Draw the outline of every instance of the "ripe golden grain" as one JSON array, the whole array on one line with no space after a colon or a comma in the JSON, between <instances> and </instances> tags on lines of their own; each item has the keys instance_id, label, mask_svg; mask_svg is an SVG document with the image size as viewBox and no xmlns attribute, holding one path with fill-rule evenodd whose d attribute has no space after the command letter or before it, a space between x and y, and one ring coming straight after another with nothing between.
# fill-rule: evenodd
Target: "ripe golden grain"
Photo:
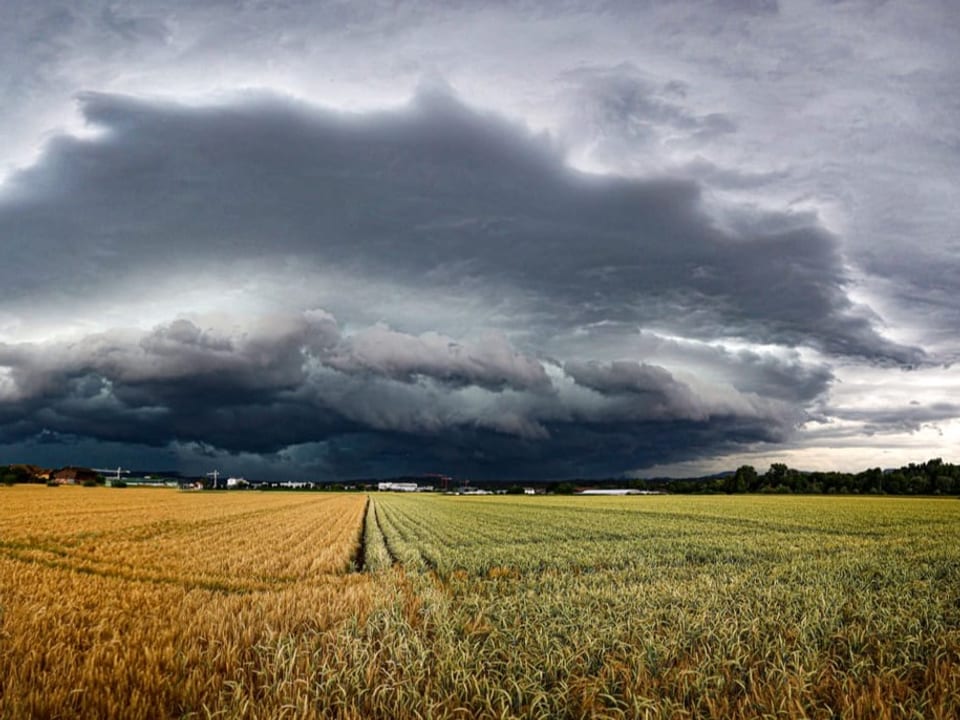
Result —
<instances>
[{"instance_id":1,"label":"ripe golden grain","mask_svg":"<svg viewBox=\"0 0 960 720\"><path fill-rule=\"evenodd\" d=\"M170 491L0 487L0 718L42 717L403 718L836 718L960 716L960 505L955 500L749 497L565 498L456 498L394 495L270 494L183 494ZM367 572L355 572L360 539Z\"/></svg>"},{"instance_id":2,"label":"ripe golden grain","mask_svg":"<svg viewBox=\"0 0 960 720\"><path fill-rule=\"evenodd\" d=\"M273 674L287 670L264 667L260 648L287 638L327 632L344 621L362 616L371 606L372 587L365 576L350 573L366 498L348 495L190 494L161 490L118 491L109 489L16 487L3 489L0 515L0 717L114 717L137 718L197 716L224 705L237 685L255 684L262 692L255 712L268 715L305 695L295 686L267 690Z\"/></svg>"}]
</instances>

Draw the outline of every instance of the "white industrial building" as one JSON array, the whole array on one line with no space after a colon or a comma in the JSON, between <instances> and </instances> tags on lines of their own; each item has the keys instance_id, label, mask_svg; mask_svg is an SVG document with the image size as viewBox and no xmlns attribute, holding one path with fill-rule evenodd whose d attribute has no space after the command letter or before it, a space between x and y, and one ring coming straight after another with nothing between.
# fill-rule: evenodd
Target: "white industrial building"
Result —
<instances>
[{"instance_id":1,"label":"white industrial building","mask_svg":"<svg viewBox=\"0 0 960 720\"><path fill-rule=\"evenodd\" d=\"M393 482L378 482L378 491L416 492L420 489L417 483Z\"/></svg>"},{"instance_id":2,"label":"white industrial building","mask_svg":"<svg viewBox=\"0 0 960 720\"><path fill-rule=\"evenodd\" d=\"M576 493L580 495L599 495L614 496L664 494L660 491L656 491L633 489L586 489Z\"/></svg>"}]
</instances>

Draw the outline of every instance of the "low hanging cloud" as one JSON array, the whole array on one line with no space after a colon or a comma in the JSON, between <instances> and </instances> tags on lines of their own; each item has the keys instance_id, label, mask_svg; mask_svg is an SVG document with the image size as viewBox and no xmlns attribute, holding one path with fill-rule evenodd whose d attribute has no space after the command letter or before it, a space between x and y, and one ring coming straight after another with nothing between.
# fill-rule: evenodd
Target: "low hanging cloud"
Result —
<instances>
[{"instance_id":1,"label":"low hanging cloud","mask_svg":"<svg viewBox=\"0 0 960 720\"><path fill-rule=\"evenodd\" d=\"M516 352L502 335L492 334L473 344L462 344L433 331L417 337L395 331L383 325L377 325L350 336L342 342L324 362L328 366L349 374L365 373L407 382L423 377L456 387L473 385L494 391L509 388L516 390L545 390L550 388L550 382L541 364L535 359Z\"/></svg>"},{"instance_id":2,"label":"low hanging cloud","mask_svg":"<svg viewBox=\"0 0 960 720\"><path fill-rule=\"evenodd\" d=\"M55 136L34 165L14 175L0 193L0 238L9 261L0 266L0 314L23 326L28 311L59 319L74 339L43 338L0 343L0 445L40 438L79 438L160 448L193 446L268 458L341 476L454 468L486 477L609 474L788 438L833 379L824 363L802 360L796 346L822 358L852 358L876 364L908 366L925 361L922 350L884 337L877 315L853 302L836 240L811 217L742 210L738 223L718 223L705 209L699 184L681 176L642 180L588 175L571 170L554 140L466 106L447 91L431 90L396 111L361 114L335 113L273 95L255 94L219 105L195 106L93 93L80 95L80 109L93 131L88 137ZM119 315L129 303L131 325L88 330L70 322L90 303L110 304ZM685 116L663 103L646 109L693 132L736 130L721 118ZM248 282L245 301L255 306L260 289L272 313L242 315L231 306L231 286ZM176 288L193 298L200 278L220 278L202 297L216 323L177 299ZM138 309L163 300L167 319L136 329ZM587 329L602 326L621 329L615 343L594 349ZM463 312L428 312L432 302L461 296ZM657 333L671 337L627 355L619 349ZM779 351L728 350L730 338ZM370 296L380 297L381 317L370 318ZM351 278L332 293L328 277ZM150 287L175 289L152 299ZM402 308L428 308L422 317Z\"/></svg>"},{"instance_id":3,"label":"low hanging cloud","mask_svg":"<svg viewBox=\"0 0 960 720\"><path fill-rule=\"evenodd\" d=\"M771 439L797 421L788 405L744 401L739 404L704 397L662 368L630 363L568 363L564 369L519 353L501 337L480 344L462 343L437 335L416 337L378 326L344 336L332 315L314 310L294 316L256 319L226 329L182 318L146 331L111 331L68 343L0 344L0 442L58 443L84 437L107 443L137 443L159 448L195 443L233 453L279 454L296 447L312 447L329 472L363 475L384 467L381 463L405 446L404 470L439 466L461 453L460 464L488 477L504 473L508 461L514 476L550 476L564 463L582 473L613 472L624 463L663 459L689 451L662 441L674 430L681 438L699 437L699 451L738 442ZM349 448L377 448L365 466ZM610 451L601 457L588 448L595 446Z\"/></svg>"},{"instance_id":4,"label":"low hanging cloud","mask_svg":"<svg viewBox=\"0 0 960 720\"><path fill-rule=\"evenodd\" d=\"M565 363L564 373L579 386L590 390L604 398L605 404L599 416L634 421L680 421L698 423L709 423L721 418L766 419L784 431L805 420L805 412L791 403L742 391L730 384L722 382L703 383L679 379L664 367L628 360L617 360L612 362L576 361Z\"/></svg>"},{"instance_id":5,"label":"low hanging cloud","mask_svg":"<svg viewBox=\"0 0 960 720\"><path fill-rule=\"evenodd\" d=\"M577 384L591 389L604 396L628 396L649 417L681 417L694 420L705 420L710 412L698 400L689 386L676 380L666 369L633 361L614 361L608 364L594 362L568 362L563 369Z\"/></svg>"}]
</instances>

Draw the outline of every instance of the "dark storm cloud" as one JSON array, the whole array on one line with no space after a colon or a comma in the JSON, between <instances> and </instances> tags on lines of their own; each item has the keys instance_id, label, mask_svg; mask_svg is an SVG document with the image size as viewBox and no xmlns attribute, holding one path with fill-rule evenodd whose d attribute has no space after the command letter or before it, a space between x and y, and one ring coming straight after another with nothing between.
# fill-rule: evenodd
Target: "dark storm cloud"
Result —
<instances>
[{"instance_id":1,"label":"dark storm cloud","mask_svg":"<svg viewBox=\"0 0 960 720\"><path fill-rule=\"evenodd\" d=\"M650 332L637 332L636 327L613 323L600 323L578 332L574 343L561 344L555 350L556 355L563 356L575 351L577 347L587 347L598 357L641 357L646 359L645 364L663 367L682 367L694 374L713 382L727 383L738 391L781 400L803 406L827 392L835 378L829 365L822 361L804 360L798 351L780 348L775 351L728 347L721 343L709 343L666 337Z\"/></svg>"},{"instance_id":2,"label":"dark storm cloud","mask_svg":"<svg viewBox=\"0 0 960 720\"><path fill-rule=\"evenodd\" d=\"M229 332L181 319L146 331L110 331L70 343L0 344L0 444L82 445L79 439L162 448L177 444L210 448L210 453L260 453L267 459L300 450L300 473L318 465L334 476L365 475L448 467L486 477L616 473L630 467L706 453L745 442L769 441L785 436L800 418L793 406L752 396L705 397L661 368L629 363L568 364L565 375L549 379L544 365L513 350L503 339L476 346L433 335L425 339L377 327L345 337L332 317L320 310L293 317L272 317ZM373 349L365 344L372 337L388 337Z\"/></svg>"},{"instance_id":3,"label":"dark storm cloud","mask_svg":"<svg viewBox=\"0 0 960 720\"><path fill-rule=\"evenodd\" d=\"M179 258L206 267L223 258L293 257L307 266L350 268L366 277L410 284L426 277L439 287L494 284L527 301L549 332L603 319L676 326L701 337L736 335L758 341L811 346L826 352L896 363L916 363L921 351L885 340L875 329L870 315L852 304L846 294L847 280L834 238L815 224L786 215L732 231L718 229L703 210L695 182L669 179L642 181L584 176L567 169L549 143L499 119L470 110L446 94L424 93L407 110L361 116L335 114L271 97L258 97L226 106L195 108L95 94L81 96L83 115L104 133L95 139L55 138L37 165L13 178L0 205L0 236L13 260L0 269L0 278L16 297L44 293L65 298L100 285L104 276L173 271Z\"/></svg>"},{"instance_id":4,"label":"dark storm cloud","mask_svg":"<svg viewBox=\"0 0 960 720\"><path fill-rule=\"evenodd\" d=\"M316 310L297 317L273 317L233 334L203 328L185 319L178 320L145 333L116 331L88 336L77 342L34 345L0 345L0 370L6 370L0 414L9 426L8 433L33 434L41 427L61 433L88 434L108 440L137 440L157 444L194 438L232 449L275 449L323 436L325 419L344 430L354 423L407 431L440 430L445 422L457 420L441 408L431 420L425 407L406 411L411 401L433 399L439 388L475 386L493 393L509 387L544 392L551 384L539 362L514 351L503 339L492 339L474 348L436 334L417 338L379 326L345 338L330 315ZM430 385L413 391L403 386L417 383Z\"/></svg>"},{"instance_id":5,"label":"dark storm cloud","mask_svg":"<svg viewBox=\"0 0 960 720\"><path fill-rule=\"evenodd\" d=\"M799 465L840 456L835 440L865 456L893 444L945 454L956 422L949 399L960 319L956 295L959 17L951 3L794 0L685 0L674 2L335 3L42 0L0 5L0 313L0 461L44 456L52 461L140 464L139 457L205 472L229 455L239 473L330 476L434 469L498 476L594 474L699 458L710 471L737 455L797 450ZM402 104L426 77L434 86Z\"/></svg>"},{"instance_id":6,"label":"dark storm cloud","mask_svg":"<svg viewBox=\"0 0 960 720\"><path fill-rule=\"evenodd\" d=\"M626 395L630 397L632 405L646 416L652 418L661 417L703 419L709 414L688 386L678 381L664 368L633 361L614 361L608 364L593 362L568 362L563 369L576 383L606 396Z\"/></svg>"},{"instance_id":7,"label":"dark storm cloud","mask_svg":"<svg viewBox=\"0 0 960 720\"><path fill-rule=\"evenodd\" d=\"M280 282L296 267L301 305L269 317L210 322L180 316L147 330L105 330L78 339L0 344L0 445L61 437L162 448L207 447L210 453L259 453L260 461L342 476L450 469L485 477L606 474L734 450L746 444L782 441L807 418L805 407L827 390L833 377L827 368L792 355L726 349L726 338L814 349L882 364L912 364L922 360L922 351L884 339L870 310L852 304L836 240L808 216L743 211L720 227L704 209L698 184L685 179L634 180L586 175L569 169L552 140L466 107L446 92L434 90L400 110L362 115L335 113L269 95L254 95L218 106L198 107L89 93L79 99L93 137L55 136L35 165L13 176L0 196L1 283L8 289L0 308L17 314L38 305L66 314L90 298L111 297L113 279L122 280L146 293L159 278L188 284L193 277L227 275L211 293L226 291L240 263ZM464 316L462 338L434 329L414 333L351 315L350 298L388 285L427 303L465 291L506 308L488 333ZM696 341L652 341L633 355L583 344L572 354L548 360L543 348L598 324L623 328L666 328ZM660 120L696 133L735 130L725 119L690 115L665 103L648 107ZM337 318L301 299L338 272L350 277ZM716 379L697 382L671 369L681 365L718 368Z\"/></svg>"},{"instance_id":8,"label":"dark storm cloud","mask_svg":"<svg viewBox=\"0 0 960 720\"><path fill-rule=\"evenodd\" d=\"M834 378L833 374L828 367L822 364L804 363L796 357L786 360L747 350L742 350L737 352L723 352L738 371L738 376L734 383L737 388L744 391L753 392L765 397L777 398L799 403L813 400L826 392Z\"/></svg>"},{"instance_id":9,"label":"dark storm cloud","mask_svg":"<svg viewBox=\"0 0 960 720\"><path fill-rule=\"evenodd\" d=\"M417 337L395 331L383 326L375 326L351 336L325 363L331 367L350 374L369 373L408 382L420 377L428 377L453 386L475 385L490 390L497 390L508 387L518 390L550 388L550 382L541 364L533 358L523 356L512 349L503 337L489 336L475 346L461 344L436 333L430 333Z\"/></svg>"},{"instance_id":10,"label":"dark storm cloud","mask_svg":"<svg viewBox=\"0 0 960 720\"><path fill-rule=\"evenodd\" d=\"M412 453L410 437L386 433L344 436L330 443L323 455L339 477L381 476L407 472L427 472L453 468L462 477L508 481L516 479L551 479L581 477L610 477L624 474L625 470L688 459L708 457L713 453L729 451L750 443L780 442L785 436L767 424L735 418L719 418L713 422L631 422L582 425L556 424L552 426L550 440L539 442L521 441L511 436L470 428L452 430L441 438L442 442L424 441Z\"/></svg>"}]
</instances>

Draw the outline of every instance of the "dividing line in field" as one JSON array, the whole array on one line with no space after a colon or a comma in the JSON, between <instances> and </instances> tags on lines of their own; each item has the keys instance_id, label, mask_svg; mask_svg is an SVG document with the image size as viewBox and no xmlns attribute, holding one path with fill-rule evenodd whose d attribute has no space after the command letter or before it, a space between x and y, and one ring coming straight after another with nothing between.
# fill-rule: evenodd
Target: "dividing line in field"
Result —
<instances>
[{"instance_id":1,"label":"dividing line in field","mask_svg":"<svg viewBox=\"0 0 960 720\"><path fill-rule=\"evenodd\" d=\"M370 499L367 495L365 502L358 543L354 558L354 563L355 571L361 573L366 571L366 555L368 515L370 510Z\"/></svg>"}]
</instances>

